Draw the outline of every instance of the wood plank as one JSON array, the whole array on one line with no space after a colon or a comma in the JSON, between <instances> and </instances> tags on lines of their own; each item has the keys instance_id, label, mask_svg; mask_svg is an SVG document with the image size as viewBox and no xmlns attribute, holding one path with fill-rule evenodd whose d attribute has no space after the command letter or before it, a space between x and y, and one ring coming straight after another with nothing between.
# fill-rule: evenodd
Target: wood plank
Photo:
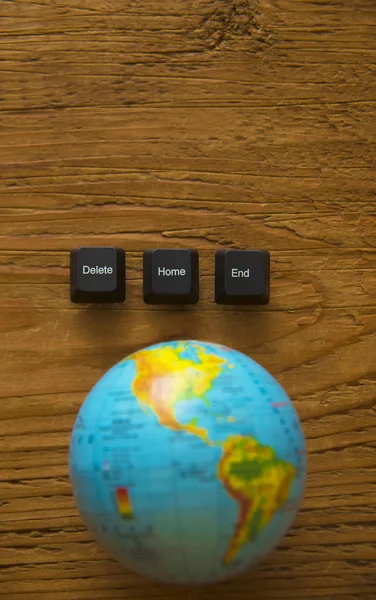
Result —
<instances>
[{"instance_id":1,"label":"wood plank","mask_svg":"<svg viewBox=\"0 0 376 600\"><path fill-rule=\"evenodd\" d=\"M223 246L232 247L263 247L277 250L287 250L342 247L347 248L370 248L375 242L376 235L375 216L371 214L359 216L355 214L295 215L277 215L249 218L217 214L214 222L212 213L204 211L172 211L158 207L142 210L135 208L129 208L112 218L108 218L97 209L95 216L89 213L88 217L74 215L75 230L72 234L72 215L59 215L54 219L39 220L19 217L18 221L12 220L8 221L5 215L0 238L0 250L6 251L23 250L50 250L52 238L55 250L67 250L78 245L93 245L110 244L124 246L131 251L138 251L143 247L162 246L167 238L180 246L194 245L199 250ZM138 228L136 235L132 227ZM180 224L176 221L179 214ZM101 223L101 231L97 230Z\"/></svg>"},{"instance_id":2,"label":"wood plank","mask_svg":"<svg viewBox=\"0 0 376 600\"><path fill-rule=\"evenodd\" d=\"M141 346L147 346L163 339L200 338L205 331L205 338L232 346L252 356L274 374L292 397L368 377L373 373L374 359L376 314L373 308L362 308L350 313L345 309L305 311L298 316L285 311L249 313L252 338L244 325L244 311L222 312L219 331L217 322L208 311L189 311L191 319L182 323L180 311L155 312L137 311L103 311L98 319L98 311L69 310L64 312L10 308L6 310L9 319L0 323L0 332L4 341L2 349L2 366L8 375L0 390L0 396L16 396L22 394L24 380L19 375L19 366L27 362L28 380L28 393L33 395L49 392L61 393L89 389L105 370ZM117 332L115 341L112 333L114 327ZM100 347L93 341L101 339ZM167 318L161 319L161 314L165 314Z\"/></svg>"}]
</instances>

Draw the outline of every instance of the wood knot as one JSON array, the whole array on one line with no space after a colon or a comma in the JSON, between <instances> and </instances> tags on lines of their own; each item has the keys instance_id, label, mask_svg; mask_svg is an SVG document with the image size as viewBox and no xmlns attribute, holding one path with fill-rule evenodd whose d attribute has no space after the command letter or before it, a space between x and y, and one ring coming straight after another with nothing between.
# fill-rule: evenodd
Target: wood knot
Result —
<instances>
[{"instance_id":1,"label":"wood knot","mask_svg":"<svg viewBox=\"0 0 376 600\"><path fill-rule=\"evenodd\" d=\"M259 28L258 15L256 8L258 2L249 0L233 0L229 13L228 28L229 31L237 35L245 36L251 34L254 30Z\"/></svg>"},{"instance_id":2,"label":"wood knot","mask_svg":"<svg viewBox=\"0 0 376 600\"><path fill-rule=\"evenodd\" d=\"M264 48L265 44L270 45L268 38L268 34L262 29L259 10L259 0L218 0L215 4L214 8L201 22L196 32L205 37L210 44L211 49L216 49L222 46L223 44L230 45L242 38L248 38L253 51L257 50L257 46L263 46L259 50Z\"/></svg>"}]
</instances>

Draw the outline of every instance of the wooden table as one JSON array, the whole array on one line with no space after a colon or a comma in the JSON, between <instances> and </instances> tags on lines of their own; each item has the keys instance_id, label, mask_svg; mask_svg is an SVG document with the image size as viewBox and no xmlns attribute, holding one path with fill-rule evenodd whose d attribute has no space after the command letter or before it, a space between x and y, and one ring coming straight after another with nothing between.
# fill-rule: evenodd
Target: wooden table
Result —
<instances>
[{"instance_id":1,"label":"wooden table","mask_svg":"<svg viewBox=\"0 0 376 600\"><path fill-rule=\"evenodd\" d=\"M372 0L136 0L0 1L0 365L0 600L226 599L372 600L376 599L376 472L375 357L376 353L375 100L376 3ZM89 389L112 364L137 348L160 340L188 337L222 342L248 353L273 373L292 397L303 423L309 450L309 477L304 503L291 532L258 568L231 584L191 591L149 584L110 561L88 534L75 508L68 479L67 452L73 420ZM69 250L81 244L111 244L126 248L128 259L128 301L120 306L82 308L69 301ZM142 300L141 256L144 248L197 247L201 257L201 302L187 311L146 306ZM269 307L221 308L213 302L213 257L217 248L264 248L272 253L272 299Z\"/></svg>"}]
</instances>

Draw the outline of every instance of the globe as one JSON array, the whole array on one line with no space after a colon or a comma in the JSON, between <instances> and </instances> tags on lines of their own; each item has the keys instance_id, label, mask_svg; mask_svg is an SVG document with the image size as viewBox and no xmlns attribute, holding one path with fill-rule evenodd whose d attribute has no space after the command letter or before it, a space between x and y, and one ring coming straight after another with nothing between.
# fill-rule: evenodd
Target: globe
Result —
<instances>
[{"instance_id":1,"label":"globe","mask_svg":"<svg viewBox=\"0 0 376 600\"><path fill-rule=\"evenodd\" d=\"M291 401L277 381L260 365L242 353L221 345L196 341L178 340L153 345L132 354L111 368L92 389L81 407L73 428L70 447L69 468L75 502L87 528L108 554L127 568L155 581L192 585L211 583L229 579L261 561L276 545L289 528L301 503L306 477L306 448L299 420Z\"/></svg>"}]
</instances>

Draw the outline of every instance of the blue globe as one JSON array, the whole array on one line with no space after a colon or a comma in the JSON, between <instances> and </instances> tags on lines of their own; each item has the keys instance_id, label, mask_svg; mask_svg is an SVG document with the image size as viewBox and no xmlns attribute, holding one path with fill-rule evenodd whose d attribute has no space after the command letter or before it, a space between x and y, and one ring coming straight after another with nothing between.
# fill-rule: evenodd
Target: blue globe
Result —
<instances>
[{"instance_id":1,"label":"blue globe","mask_svg":"<svg viewBox=\"0 0 376 600\"><path fill-rule=\"evenodd\" d=\"M152 580L181 584L213 583L230 578L262 560L276 545L289 528L300 505L306 480L306 448L299 420L290 400L280 385L266 370L246 355L221 345L194 341L174 341L154 345L134 353L111 368L92 389L79 411L72 433L69 464L71 481L76 504L87 527L97 541L111 556L130 569Z\"/></svg>"}]
</instances>

